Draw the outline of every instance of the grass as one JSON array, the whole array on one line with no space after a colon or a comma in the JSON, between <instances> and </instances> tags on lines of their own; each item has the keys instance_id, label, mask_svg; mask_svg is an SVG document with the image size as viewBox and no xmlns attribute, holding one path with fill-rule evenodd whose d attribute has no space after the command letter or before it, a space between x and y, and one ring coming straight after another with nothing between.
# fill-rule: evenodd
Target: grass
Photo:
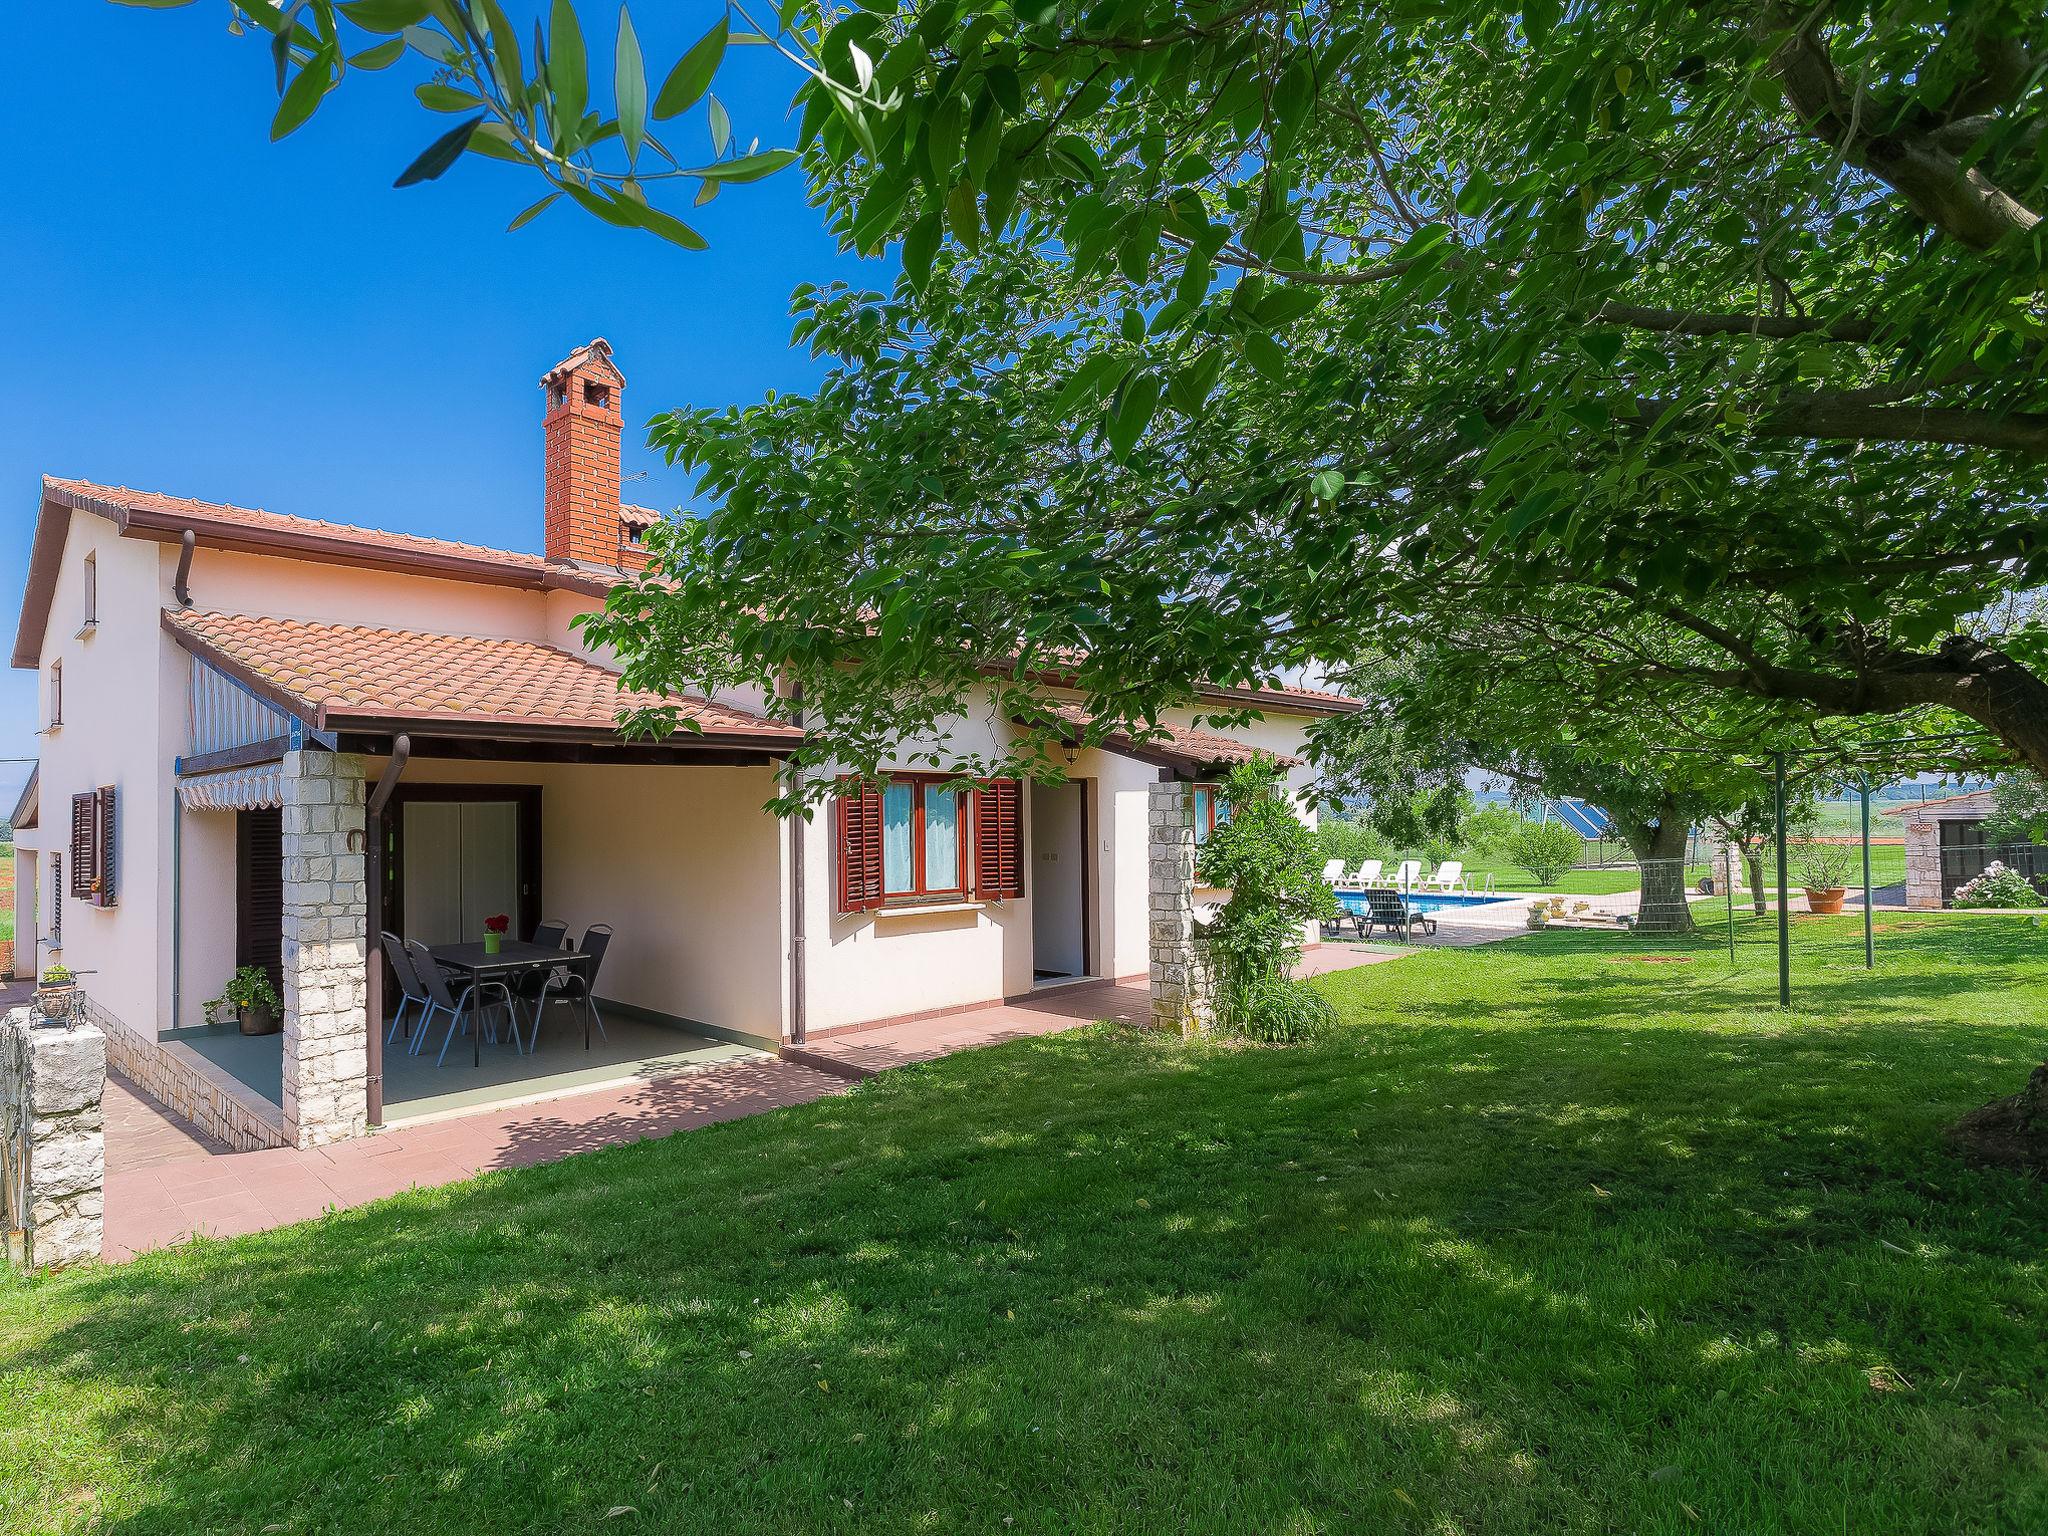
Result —
<instances>
[{"instance_id":1,"label":"grass","mask_svg":"<svg viewBox=\"0 0 2048 1536\"><path fill-rule=\"evenodd\" d=\"M1574 869L1547 885L1535 881L1528 871L1507 861L1468 857L1465 872L1476 887L1483 887L1485 875L1492 874L1496 890L1587 896L1634 892L1640 885L1639 873L1634 864L1605 869ZM1903 845L1872 845L1872 878L1875 886L1903 883L1906 875ZM1848 848L1850 889L1861 889L1860 848ZM1767 893L1774 893L1777 867L1775 856L1767 852L1764 862L1764 877ZM1686 883L1691 888L1712 869L1707 862L1687 866ZM1801 888L1799 859L1796 852L1787 860L1793 890Z\"/></svg>"},{"instance_id":2,"label":"grass","mask_svg":"<svg viewBox=\"0 0 2048 1536\"><path fill-rule=\"evenodd\" d=\"M2048 1530L2048 1187L1953 1159L1938 1131L2039 1060L2048 945L2024 919L1888 919L1875 975L1862 971L1856 920L1799 920L1795 1012L1774 1009L1775 964L1758 928L1730 963L1711 937L1669 944L1572 931L1408 958L1323 980L1348 1025L1317 1048L1239 1049L1095 1027L888 1074L845 1098L394 1200L304 1226L0 1291L0 1530L758 1531L2018 1532Z\"/></svg>"}]
</instances>

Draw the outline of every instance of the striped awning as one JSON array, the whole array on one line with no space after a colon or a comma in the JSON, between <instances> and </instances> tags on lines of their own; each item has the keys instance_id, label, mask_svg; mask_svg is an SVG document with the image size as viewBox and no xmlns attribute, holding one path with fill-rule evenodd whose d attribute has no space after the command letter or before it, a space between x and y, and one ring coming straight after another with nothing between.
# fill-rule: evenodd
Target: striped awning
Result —
<instances>
[{"instance_id":1,"label":"striped awning","mask_svg":"<svg viewBox=\"0 0 2048 1536\"><path fill-rule=\"evenodd\" d=\"M188 810L247 810L282 806L283 768L281 763L272 762L183 776L176 781L180 803Z\"/></svg>"}]
</instances>

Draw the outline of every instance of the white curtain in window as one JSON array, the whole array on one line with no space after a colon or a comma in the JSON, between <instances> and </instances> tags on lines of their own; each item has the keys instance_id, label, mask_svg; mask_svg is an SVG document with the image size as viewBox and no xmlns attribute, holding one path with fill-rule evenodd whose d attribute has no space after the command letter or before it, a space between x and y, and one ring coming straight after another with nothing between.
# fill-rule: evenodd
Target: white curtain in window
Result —
<instances>
[{"instance_id":1,"label":"white curtain in window","mask_svg":"<svg viewBox=\"0 0 2048 1536\"><path fill-rule=\"evenodd\" d=\"M927 891L949 891L960 887L958 824L959 809L957 791L934 788L926 789L924 828L925 837L926 887Z\"/></svg>"},{"instance_id":2,"label":"white curtain in window","mask_svg":"<svg viewBox=\"0 0 2048 1536\"><path fill-rule=\"evenodd\" d=\"M888 786L883 792L883 885L885 893L903 893L914 889L914 867L912 847L912 817L914 798L914 786L897 782Z\"/></svg>"}]
</instances>

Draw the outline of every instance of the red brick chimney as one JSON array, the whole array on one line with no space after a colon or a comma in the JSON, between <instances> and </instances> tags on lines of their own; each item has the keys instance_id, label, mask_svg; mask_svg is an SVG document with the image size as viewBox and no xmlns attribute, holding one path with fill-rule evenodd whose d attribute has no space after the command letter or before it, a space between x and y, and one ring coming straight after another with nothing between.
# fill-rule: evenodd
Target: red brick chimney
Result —
<instances>
[{"instance_id":1,"label":"red brick chimney","mask_svg":"<svg viewBox=\"0 0 2048 1536\"><path fill-rule=\"evenodd\" d=\"M541 379L547 405L544 418L545 552L550 559L637 570L647 563L638 540L655 515L638 508L623 509L620 498L623 376L612 361L609 344L601 337L575 350Z\"/></svg>"}]
</instances>

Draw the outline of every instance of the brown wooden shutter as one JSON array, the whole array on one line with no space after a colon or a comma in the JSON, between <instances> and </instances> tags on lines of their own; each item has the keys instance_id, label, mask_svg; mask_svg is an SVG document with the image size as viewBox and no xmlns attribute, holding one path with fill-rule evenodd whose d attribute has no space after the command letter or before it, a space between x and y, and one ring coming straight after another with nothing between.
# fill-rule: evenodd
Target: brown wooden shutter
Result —
<instances>
[{"instance_id":1,"label":"brown wooden shutter","mask_svg":"<svg viewBox=\"0 0 2048 1536\"><path fill-rule=\"evenodd\" d=\"M281 949L283 899L282 876L281 810L274 807L237 812L237 872L236 965L261 967L275 987L282 988Z\"/></svg>"},{"instance_id":2,"label":"brown wooden shutter","mask_svg":"<svg viewBox=\"0 0 2048 1536\"><path fill-rule=\"evenodd\" d=\"M71 801L70 854L70 894L77 899L91 899L94 874L97 866L96 837L98 823L97 796L93 791L74 795Z\"/></svg>"},{"instance_id":3,"label":"brown wooden shutter","mask_svg":"<svg viewBox=\"0 0 2048 1536\"><path fill-rule=\"evenodd\" d=\"M97 906L110 907L116 904L116 789L110 785L99 789L97 793L98 826L97 845L98 859L97 880L94 899Z\"/></svg>"},{"instance_id":4,"label":"brown wooden shutter","mask_svg":"<svg viewBox=\"0 0 2048 1536\"><path fill-rule=\"evenodd\" d=\"M974 853L975 895L982 900L1004 900L1020 898L1023 894L1022 785L1015 779L982 781L974 792Z\"/></svg>"},{"instance_id":5,"label":"brown wooden shutter","mask_svg":"<svg viewBox=\"0 0 2048 1536\"><path fill-rule=\"evenodd\" d=\"M834 797L834 823L838 857L838 909L842 914L879 908L883 901L882 798L878 791L870 791Z\"/></svg>"}]
</instances>

